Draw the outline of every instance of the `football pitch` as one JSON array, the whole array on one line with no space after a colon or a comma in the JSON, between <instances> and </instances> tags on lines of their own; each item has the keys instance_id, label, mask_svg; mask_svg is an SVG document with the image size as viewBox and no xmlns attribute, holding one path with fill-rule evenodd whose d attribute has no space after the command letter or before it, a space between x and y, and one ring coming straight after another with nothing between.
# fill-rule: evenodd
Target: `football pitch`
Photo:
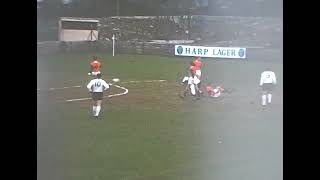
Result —
<instances>
[{"instance_id":1,"label":"football pitch","mask_svg":"<svg viewBox=\"0 0 320 180\"><path fill-rule=\"evenodd\" d=\"M37 66L37 174L38 180L210 180L282 180L283 172L283 92L282 63L274 61L268 62L252 58L245 60L235 60L203 58L202 74L203 78L203 86L208 82L232 89L232 93L222 94L221 99L213 99L203 96L199 101L189 96L184 99L178 97L184 88L180 83L182 77L186 75L189 64L194 58L185 57L138 55L117 55L113 57L107 54L99 53L69 53L71 54L38 55ZM93 55L97 55L102 61L102 71L104 79L111 84L111 78L119 78L120 82L113 85L104 95L114 96L104 99L100 119L93 119L91 115L92 103L86 87L91 78L87 74L89 70L89 63ZM260 74L266 67L270 67L277 75L278 84L273 93L272 105L264 110L260 107L261 90L259 86Z\"/></svg>"}]
</instances>

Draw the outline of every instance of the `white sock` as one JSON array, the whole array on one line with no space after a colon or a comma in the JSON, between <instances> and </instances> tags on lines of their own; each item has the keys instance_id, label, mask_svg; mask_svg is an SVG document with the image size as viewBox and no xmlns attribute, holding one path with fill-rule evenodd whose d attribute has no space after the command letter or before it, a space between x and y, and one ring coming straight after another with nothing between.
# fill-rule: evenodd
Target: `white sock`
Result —
<instances>
[{"instance_id":1,"label":"white sock","mask_svg":"<svg viewBox=\"0 0 320 180\"><path fill-rule=\"evenodd\" d=\"M96 108L96 112L95 116L98 116L101 109L101 106L97 106Z\"/></svg>"},{"instance_id":2,"label":"white sock","mask_svg":"<svg viewBox=\"0 0 320 180\"><path fill-rule=\"evenodd\" d=\"M265 106L266 104L266 100L267 96L266 98L267 95L263 94L265 95L262 95L262 105Z\"/></svg>"},{"instance_id":3,"label":"white sock","mask_svg":"<svg viewBox=\"0 0 320 180\"><path fill-rule=\"evenodd\" d=\"M267 97L268 97L268 103L271 103L272 96L273 95L269 93Z\"/></svg>"},{"instance_id":4,"label":"white sock","mask_svg":"<svg viewBox=\"0 0 320 180\"><path fill-rule=\"evenodd\" d=\"M96 107L98 106L93 106L93 114L97 113L96 112Z\"/></svg>"}]
</instances>

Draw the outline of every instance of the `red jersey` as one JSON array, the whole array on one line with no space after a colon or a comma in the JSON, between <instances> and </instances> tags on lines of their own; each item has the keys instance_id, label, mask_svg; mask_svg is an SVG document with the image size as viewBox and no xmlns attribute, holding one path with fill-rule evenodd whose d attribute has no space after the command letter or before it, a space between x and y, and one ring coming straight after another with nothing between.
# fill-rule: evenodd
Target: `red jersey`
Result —
<instances>
[{"instance_id":1,"label":"red jersey","mask_svg":"<svg viewBox=\"0 0 320 180\"><path fill-rule=\"evenodd\" d=\"M95 60L90 63L90 64L93 72L97 72L100 71L101 65L101 63L99 61Z\"/></svg>"},{"instance_id":2,"label":"red jersey","mask_svg":"<svg viewBox=\"0 0 320 180\"><path fill-rule=\"evenodd\" d=\"M197 69L200 70L202 65L202 63L200 59L198 57L194 62L193 60L194 66L196 66Z\"/></svg>"},{"instance_id":3,"label":"red jersey","mask_svg":"<svg viewBox=\"0 0 320 180\"><path fill-rule=\"evenodd\" d=\"M212 86L208 85L206 88L208 94L211 95L214 93L214 88Z\"/></svg>"},{"instance_id":4,"label":"red jersey","mask_svg":"<svg viewBox=\"0 0 320 180\"><path fill-rule=\"evenodd\" d=\"M193 76L195 74L197 69L196 66L190 66L190 70Z\"/></svg>"}]
</instances>

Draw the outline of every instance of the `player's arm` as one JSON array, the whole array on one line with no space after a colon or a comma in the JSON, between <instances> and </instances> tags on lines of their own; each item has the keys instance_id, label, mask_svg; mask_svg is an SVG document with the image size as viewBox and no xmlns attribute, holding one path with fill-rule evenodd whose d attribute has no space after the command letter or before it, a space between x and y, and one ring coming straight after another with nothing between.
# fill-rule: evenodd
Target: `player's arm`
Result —
<instances>
[{"instance_id":1,"label":"player's arm","mask_svg":"<svg viewBox=\"0 0 320 180\"><path fill-rule=\"evenodd\" d=\"M111 87L104 81L103 80L103 84L102 84L104 88L104 92L105 91Z\"/></svg>"},{"instance_id":2,"label":"player's arm","mask_svg":"<svg viewBox=\"0 0 320 180\"><path fill-rule=\"evenodd\" d=\"M261 76L259 85L262 86L263 84L264 75L262 73Z\"/></svg>"},{"instance_id":3,"label":"player's arm","mask_svg":"<svg viewBox=\"0 0 320 180\"><path fill-rule=\"evenodd\" d=\"M273 81L275 85L277 82L276 77L274 72L273 75Z\"/></svg>"},{"instance_id":4,"label":"player's arm","mask_svg":"<svg viewBox=\"0 0 320 180\"><path fill-rule=\"evenodd\" d=\"M189 89L191 84L188 83L186 87L185 86L185 91L189 91L187 90Z\"/></svg>"},{"instance_id":5,"label":"player's arm","mask_svg":"<svg viewBox=\"0 0 320 180\"><path fill-rule=\"evenodd\" d=\"M87 86L88 91L91 92L92 92L92 89L93 81L90 81Z\"/></svg>"}]
</instances>

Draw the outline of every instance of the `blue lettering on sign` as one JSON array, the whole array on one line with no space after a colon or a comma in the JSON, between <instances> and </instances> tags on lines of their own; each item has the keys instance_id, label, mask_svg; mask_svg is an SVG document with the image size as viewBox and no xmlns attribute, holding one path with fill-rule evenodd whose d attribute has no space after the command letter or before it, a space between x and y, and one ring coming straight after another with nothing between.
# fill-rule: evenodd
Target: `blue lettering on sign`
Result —
<instances>
[{"instance_id":1,"label":"blue lettering on sign","mask_svg":"<svg viewBox=\"0 0 320 180\"><path fill-rule=\"evenodd\" d=\"M213 55L225 56L229 57L232 56L236 56L236 51L232 49L224 50L226 49L217 49L219 50L213 49Z\"/></svg>"},{"instance_id":2,"label":"blue lettering on sign","mask_svg":"<svg viewBox=\"0 0 320 180\"><path fill-rule=\"evenodd\" d=\"M202 49L198 49L198 55L202 55Z\"/></svg>"},{"instance_id":3,"label":"blue lettering on sign","mask_svg":"<svg viewBox=\"0 0 320 180\"><path fill-rule=\"evenodd\" d=\"M193 48L192 54L197 54L196 51L196 50L197 49Z\"/></svg>"},{"instance_id":4,"label":"blue lettering on sign","mask_svg":"<svg viewBox=\"0 0 320 180\"><path fill-rule=\"evenodd\" d=\"M216 54L215 53L215 49L213 49L213 55L218 55Z\"/></svg>"},{"instance_id":5,"label":"blue lettering on sign","mask_svg":"<svg viewBox=\"0 0 320 180\"><path fill-rule=\"evenodd\" d=\"M205 56L208 52L208 49L204 49L204 54Z\"/></svg>"},{"instance_id":6,"label":"blue lettering on sign","mask_svg":"<svg viewBox=\"0 0 320 180\"><path fill-rule=\"evenodd\" d=\"M218 54L221 55L225 55L224 52L224 50L220 50L219 48Z\"/></svg>"},{"instance_id":7,"label":"blue lettering on sign","mask_svg":"<svg viewBox=\"0 0 320 180\"><path fill-rule=\"evenodd\" d=\"M241 48L240 50L239 48L238 54L240 57L244 57L245 53L245 50Z\"/></svg>"},{"instance_id":8,"label":"blue lettering on sign","mask_svg":"<svg viewBox=\"0 0 320 180\"><path fill-rule=\"evenodd\" d=\"M236 56L235 51L236 50L231 50L231 56Z\"/></svg>"},{"instance_id":9,"label":"blue lettering on sign","mask_svg":"<svg viewBox=\"0 0 320 180\"><path fill-rule=\"evenodd\" d=\"M185 48L186 54L190 54L190 48Z\"/></svg>"},{"instance_id":10,"label":"blue lettering on sign","mask_svg":"<svg viewBox=\"0 0 320 180\"><path fill-rule=\"evenodd\" d=\"M178 46L177 48L177 52L178 54L182 54L183 53L183 49L182 46Z\"/></svg>"}]
</instances>

